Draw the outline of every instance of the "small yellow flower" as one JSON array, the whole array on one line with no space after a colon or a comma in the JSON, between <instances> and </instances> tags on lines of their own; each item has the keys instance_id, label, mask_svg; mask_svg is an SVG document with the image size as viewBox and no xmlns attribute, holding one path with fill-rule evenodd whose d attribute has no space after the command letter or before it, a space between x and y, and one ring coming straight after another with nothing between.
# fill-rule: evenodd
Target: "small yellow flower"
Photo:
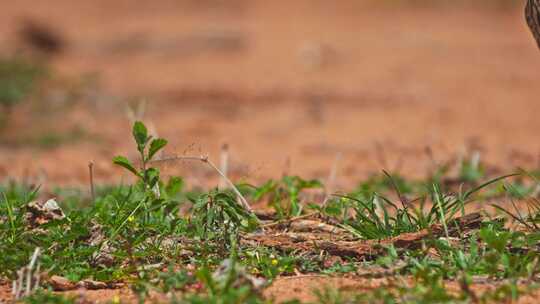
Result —
<instances>
[{"instance_id":1,"label":"small yellow flower","mask_svg":"<svg viewBox=\"0 0 540 304\"><path fill-rule=\"evenodd\" d=\"M115 304L119 304L120 302L120 297L118 295L114 295L112 299L112 303Z\"/></svg>"},{"instance_id":2,"label":"small yellow flower","mask_svg":"<svg viewBox=\"0 0 540 304\"><path fill-rule=\"evenodd\" d=\"M277 259L273 259L271 262L271 264L275 266L278 265L278 260Z\"/></svg>"},{"instance_id":3,"label":"small yellow flower","mask_svg":"<svg viewBox=\"0 0 540 304\"><path fill-rule=\"evenodd\" d=\"M130 215L127 220L130 222L133 222L135 219L135 217L131 215Z\"/></svg>"}]
</instances>

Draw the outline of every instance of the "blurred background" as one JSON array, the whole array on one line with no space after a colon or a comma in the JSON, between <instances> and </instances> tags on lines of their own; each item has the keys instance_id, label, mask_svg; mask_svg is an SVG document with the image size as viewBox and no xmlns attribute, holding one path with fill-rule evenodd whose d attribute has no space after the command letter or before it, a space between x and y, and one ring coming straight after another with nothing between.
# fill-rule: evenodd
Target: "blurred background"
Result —
<instances>
[{"instance_id":1,"label":"blurred background","mask_svg":"<svg viewBox=\"0 0 540 304\"><path fill-rule=\"evenodd\" d=\"M346 188L370 173L385 169L411 176L424 176L430 168L452 159L474 155L501 172L520 166L538 168L540 152L540 54L524 22L522 0L348 0L332 1L194 0L126 1L20 0L1 3L0 15L0 178L38 179L41 184L87 184L88 162L93 160L96 180L115 183L125 178L121 170L114 169L110 159L119 153L136 159L130 128L134 119L144 120L153 134L169 139L165 155L208 155L217 162L221 145L228 144L230 153L230 174L237 180L257 181L289 173L311 178L325 177L340 153L338 183ZM182 174L191 185L215 185L214 173L199 164L172 163L161 168L167 174Z\"/></svg>"}]
</instances>

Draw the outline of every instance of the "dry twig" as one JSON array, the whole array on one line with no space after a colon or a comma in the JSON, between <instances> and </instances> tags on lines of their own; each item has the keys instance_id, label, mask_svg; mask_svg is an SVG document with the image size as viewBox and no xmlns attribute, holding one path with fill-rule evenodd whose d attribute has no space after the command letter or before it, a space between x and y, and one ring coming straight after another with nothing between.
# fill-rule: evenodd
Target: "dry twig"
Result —
<instances>
[{"instance_id":1,"label":"dry twig","mask_svg":"<svg viewBox=\"0 0 540 304\"><path fill-rule=\"evenodd\" d=\"M41 264L37 261L40 254L40 248L36 247L28 265L22 268L17 272L18 278L12 282L12 293L16 301L24 296L29 296L33 292L39 287L40 279L40 270ZM36 270L34 273L34 266L36 266Z\"/></svg>"},{"instance_id":2,"label":"dry twig","mask_svg":"<svg viewBox=\"0 0 540 304\"><path fill-rule=\"evenodd\" d=\"M220 164L221 172L222 170L224 176L228 175L229 160L229 156L228 143L227 145L226 143L222 145L220 153ZM218 184L219 189L226 189L227 187L227 183L226 179L222 176L220 176L219 185Z\"/></svg>"},{"instance_id":3,"label":"dry twig","mask_svg":"<svg viewBox=\"0 0 540 304\"><path fill-rule=\"evenodd\" d=\"M90 188L90 192L92 199L93 203L95 200L95 194L94 179L93 168L94 164L91 160L88 165L89 169L89 176Z\"/></svg>"},{"instance_id":4,"label":"dry twig","mask_svg":"<svg viewBox=\"0 0 540 304\"><path fill-rule=\"evenodd\" d=\"M337 175L338 166L340 161L342 157L342 153L337 153L330 171L329 174L327 181L326 180L325 195L324 200L322 206L325 207L329 199L332 194L335 184Z\"/></svg>"},{"instance_id":5,"label":"dry twig","mask_svg":"<svg viewBox=\"0 0 540 304\"><path fill-rule=\"evenodd\" d=\"M167 162L174 161L200 161L207 164L217 172L226 182L228 184L238 197L241 204L245 209L251 212L253 211L249 205L247 201L234 184L213 162L209 160L208 156L171 156L169 157L165 157L160 159L152 160L151 163Z\"/></svg>"}]
</instances>

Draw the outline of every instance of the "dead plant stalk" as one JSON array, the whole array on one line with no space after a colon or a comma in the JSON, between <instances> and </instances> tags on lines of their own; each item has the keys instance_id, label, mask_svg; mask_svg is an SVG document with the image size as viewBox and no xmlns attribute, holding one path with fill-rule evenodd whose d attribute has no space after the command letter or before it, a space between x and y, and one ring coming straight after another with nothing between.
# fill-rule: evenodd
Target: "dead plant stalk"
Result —
<instances>
[{"instance_id":1,"label":"dead plant stalk","mask_svg":"<svg viewBox=\"0 0 540 304\"><path fill-rule=\"evenodd\" d=\"M208 156L171 156L151 161L150 163L154 163L176 161L199 161L207 164L220 175L220 178L224 179L238 197L242 206L251 213L253 210L249 205L247 201L234 184L212 161L210 161Z\"/></svg>"}]
</instances>

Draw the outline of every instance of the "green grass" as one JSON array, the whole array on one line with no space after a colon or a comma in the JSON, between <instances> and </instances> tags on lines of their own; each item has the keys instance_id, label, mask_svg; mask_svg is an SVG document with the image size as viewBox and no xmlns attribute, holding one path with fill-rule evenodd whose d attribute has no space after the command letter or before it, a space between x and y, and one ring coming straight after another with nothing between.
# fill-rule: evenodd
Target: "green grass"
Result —
<instances>
[{"instance_id":1,"label":"green grass","mask_svg":"<svg viewBox=\"0 0 540 304\"><path fill-rule=\"evenodd\" d=\"M86 190L58 188L54 192L66 215L64 219L52 220L32 230L26 217L27 204L38 197L40 189L32 189L13 182L0 186L0 277L15 279L19 269L27 264L36 246L42 248L41 267L50 274L63 276L75 282L87 278L107 282L126 282L143 299L152 291L174 293L173 303L264 303L260 290L250 283L253 277L264 278L268 283L280 276L294 275L296 271L330 275L353 274L360 270L375 266L394 271L393 281L412 279L412 285L396 284L358 294L323 289L318 292L319 303L427 303L484 302L514 299L533 288L539 271L540 257L537 247L540 237L537 222L539 211L537 202L532 205L527 216L499 206L504 220L486 220L479 229L459 238L426 238L422 247L415 250L398 250L392 246L388 247L387 254L371 260L344 259L340 262L329 263L325 252L286 252L264 247L246 245L239 242L243 233L262 233L261 220L238 204L235 192L225 190L189 191L180 177L162 178L158 169L152 166L155 154L167 144L167 140L150 137L143 123L135 123L133 133L139 155L138 165L122 156L115 157L113 162L136 176L137 181L131 185L97 187L95 200L84 194ZM312 213L347 230L353 239L383 239L440 225L450 230L451 220L463 214L466 204L504 198L522 198L531 194L537 185L535 173L490 178L476 174L460 174L458 187L448 186L446 170L439 170L436 177L431 176L422 181L411 180L385 172L362 182L352 192L332 196L326 206L321 206L308 191L325 188L321 182L290 176L258 186L238 185L249 201L265 201L276 211L277 221ZM74 300L42 290L24 300L29 303L70 303ZM498 284L496 290L480 294L475 293L471 283L478 277L485 277ZM458 292L450 292L447 287L450 281L459 284ZM522 229L509 229L505 221L516 221ZM228 265L217 277L214 271Z\"/></svg>"},{"instance_id":2,"label":"green grass","mask_svg":"<svg viewBox=\"0 0 540 304\"><path fill-rule=\"evenodd\" d=\"M4 138L0 139L0 144L8 146L12 148L35 148L43 150L54 149L70 144L79 143L85 141L99 141L100 138L92 134L87 133L83 128L76 126L63 132L59 132L45 129L29 135L21 135L15 138Z\"/></svg>"},{"instance_id":3,"label":"green grass","mask_svg":"<svg viewBox=\"0 0 540 304\"><path fill-rule=\"evenodd\" d=\"M22 57L14 56L10 57L0 57L0 127L4 126L9 119L12 107L30 96L37 90L40 80L44 78L48 73L47 68L43 65Z\"/></svg>"},{"instance_id":4,"label":"green grass","mask_svg":"<svg viewBox=\"0 0 540 304\"><path fill-rule=\"evenodd\" d=\"M0 105L7 107L11 106L19 102L25 98L35 90L37 82L39 79L47 74L45 67L40 64L37 64L21 57L12 57L10 58L0 58Z\"/></svg>"}]
</instances>

